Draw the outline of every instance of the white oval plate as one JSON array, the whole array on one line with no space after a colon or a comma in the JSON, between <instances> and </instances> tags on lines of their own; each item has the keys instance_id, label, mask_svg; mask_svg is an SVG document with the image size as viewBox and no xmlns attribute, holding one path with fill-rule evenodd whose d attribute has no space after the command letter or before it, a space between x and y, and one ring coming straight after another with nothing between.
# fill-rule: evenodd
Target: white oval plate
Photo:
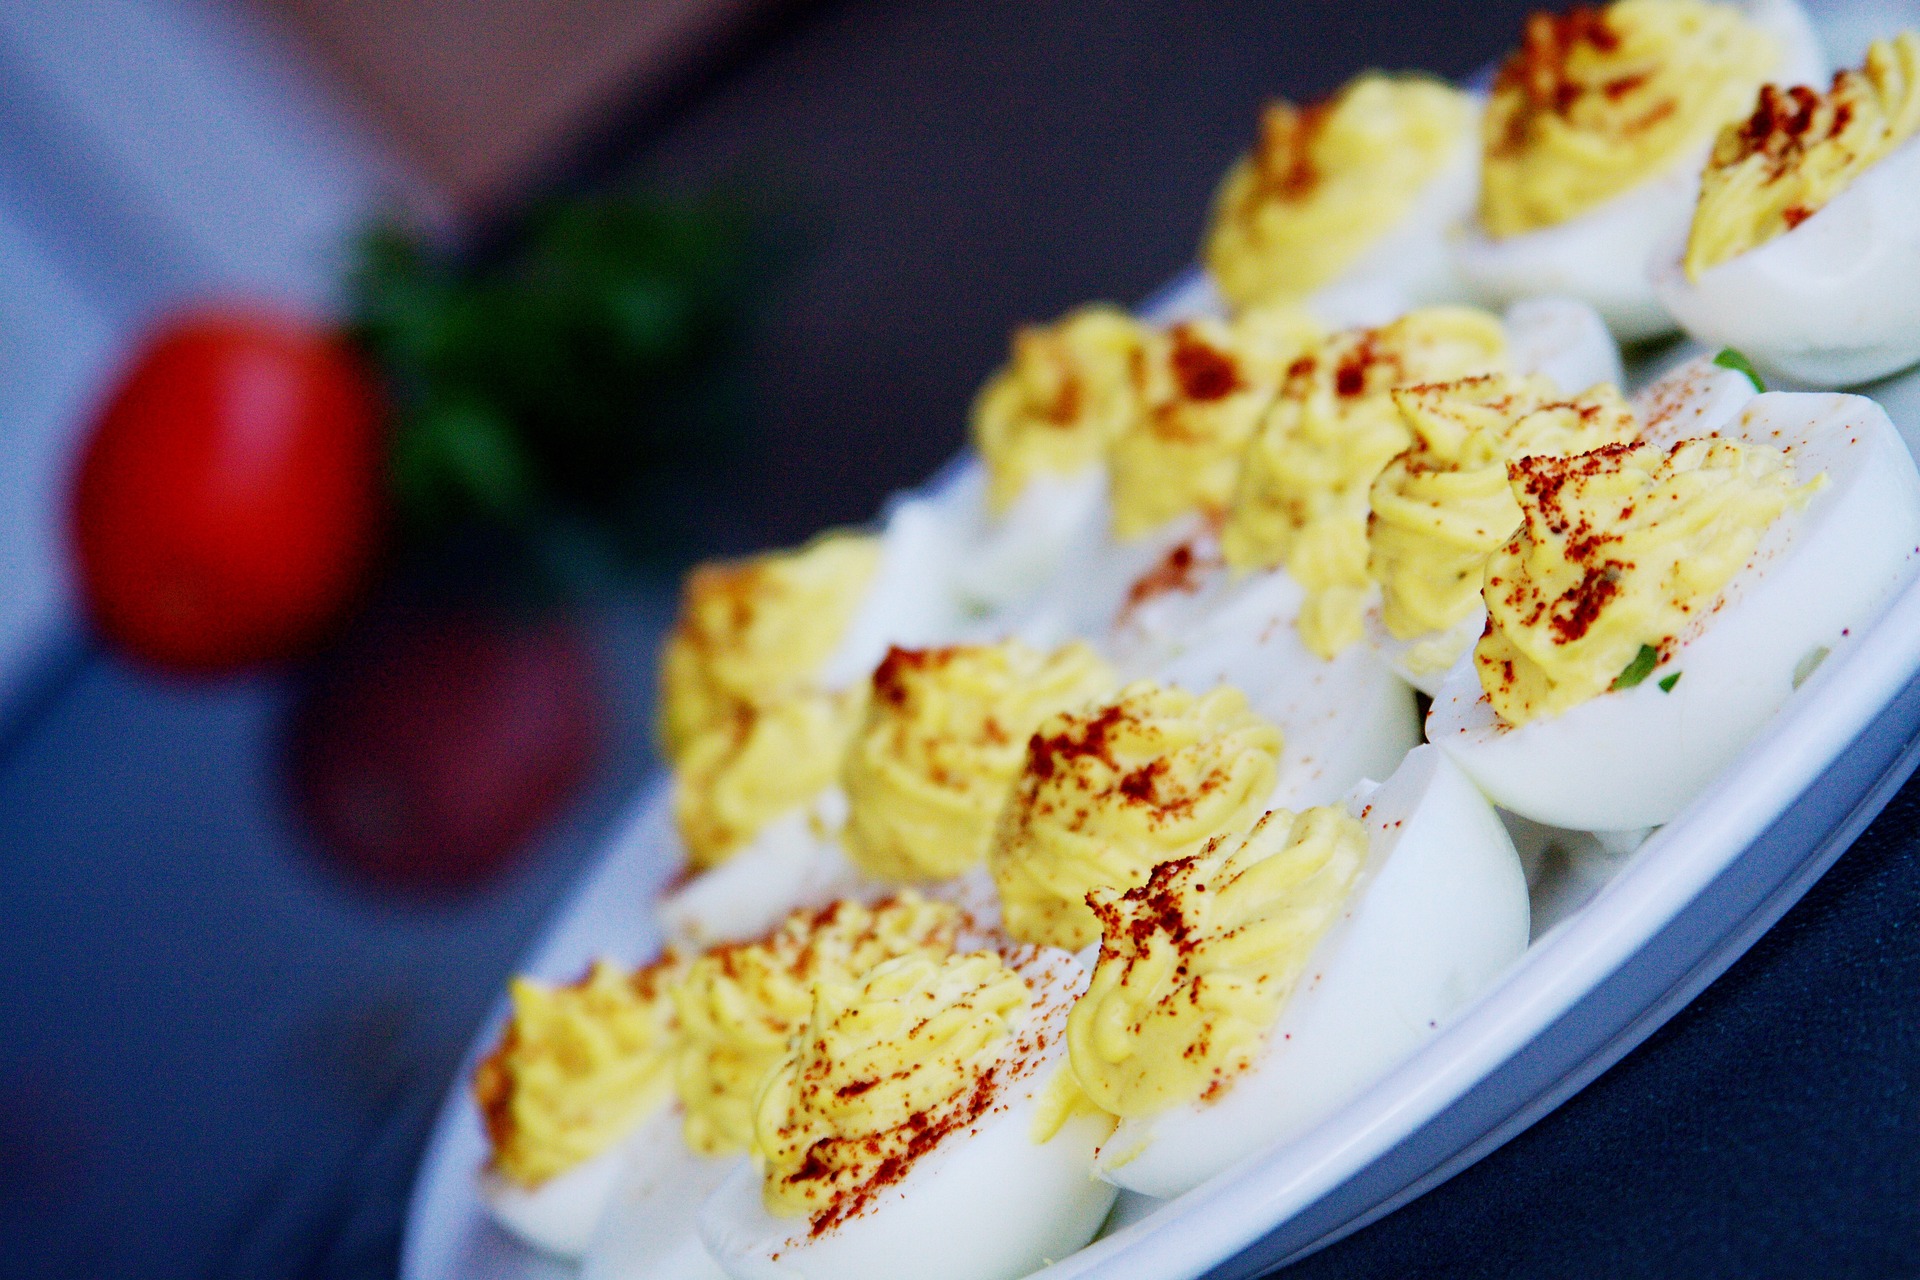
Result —
<instances>
[{"instance_id":1,"label":"white oval plate","mask_svg":"<svg viewBox=\"0 0 1920 1280\"><path fill-rule=\"evenodd\" d=\"M1247 1161L1172 1202L1124 1195L1101 1239L1037 1274L1050 1280L1098 1275L1115 1280L1249 1277L1331 1243L1457 1173L1551 1111L1658 1028L1756 941L1851 843L1920 761L1920 583L1911 580L1874 627L1832 658L1797 692L1769 729L1696 802L1598 881L1551 906L1556 917L1499 983L1392 1073L1300 1138ZM466 1091L471 1069L505 1023L504 995L478 1037L437 1119L410 1202L401 1280L568 1277L575 1270L522 1247L493 1225L477 1195L475 1174L488 1154L479 1119ZM659 947L650 904L675 866L665 780L656 780L521 969L555 982L574 978L598 955L638 963ZM1920 455L1920 371L1870 388ZM1141 310L1158 320L1208 306L1211 296L1196 272L1177 281Z\"/></svg>"}]
</instances>

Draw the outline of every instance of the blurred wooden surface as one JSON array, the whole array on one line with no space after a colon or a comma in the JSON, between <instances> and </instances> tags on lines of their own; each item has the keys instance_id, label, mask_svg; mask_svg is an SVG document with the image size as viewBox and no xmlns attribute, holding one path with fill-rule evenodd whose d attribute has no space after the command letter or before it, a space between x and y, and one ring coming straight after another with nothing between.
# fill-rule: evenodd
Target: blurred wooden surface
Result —
<instances>
[{"instance_id":1,"label":"blurred wooden surface","mask_svg":"<svg viewBox=\"0 0 1920 1280\"><path fill-rule=\"evenodd\" d=\"M410 158L460 207L476 211L538 180L557 155L613 113L670 92L686 68L743 26L772 0L256 0L306 35L323 60Z\"/></svg>"}]
</instances>

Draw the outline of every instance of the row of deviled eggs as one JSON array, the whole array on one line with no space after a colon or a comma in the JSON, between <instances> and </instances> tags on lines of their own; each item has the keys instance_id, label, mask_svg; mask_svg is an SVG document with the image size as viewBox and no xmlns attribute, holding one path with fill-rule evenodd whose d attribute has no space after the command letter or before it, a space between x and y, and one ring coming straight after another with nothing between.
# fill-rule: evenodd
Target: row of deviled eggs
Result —
<instances>
[{"instance_id":1,"label":"row of deviled eggs","mask_svg":"<svg viewBox=\"0 0 1920 1280\"><path fill-rule=\"evenodd\" d=\"M1285 302L1340 319L1370 319L1416 304L1467 300L1495 304L1546 293L1578 297L1595 307L1623 343L1683 330L1708 345L1740 348L1767 374L1823 388L1862 384L1920 362L1920 303L1904 285L1920 265L1920 217L1913 198L1920 157L1920 37L1909 31L1871 45L1861 66L1832 75L1810 21L1794 0L1620 0L1603 8L1534 15L1484 97L1425 77L1365 74L1321 104L1269 106L1257 146L1221 187L1202 249L1219 299L1234 309Z\"/></svg>"},{"instance_id":2,"label":"row of deviled eggs","mask_svg":"<svg viewBox=\"0 0 1920 1280\"><path fill-rule=\"evenodd\" d=\"M1261 147L1223 185L1205 254L1231 311L1156 327L1100 305L1022 332L973 409L978 463L935 492L896 500L878 533L827 533L804 547L696 570L662 661L661 729L689 875L660 905L669 951L633 973L603 962L570 987L517 981L508 1028L474 1082L494 1152L481 1185L503 1225L597 1277L897 1275L1013 1278L1081 1246L1100 1228L1118 1189L1171 1196L1310 1126L1410 1053L1518 958L1530 936L1525 866L1544 824L1618 849L1680 812L1911 576L1920 548L1920 476L1883 411L1862 396L1768 392L1742 356L1695 359L1629 399L1612 337L1652 332L1638 287L1647 246L1699 202L1680 274L1692 289L1799 249L1903 152L1914 37L1882 43L1827 93L1758 86L1813 78L1820 54L1794 4L1622 0L1604 10L1535 18L1484 106L1429 80L1365 76L1324 105L1270 110ZM1450 302L1468 294L1517 298L1500 316ZM1525 275L1532 244L1564 259L1544 278ZM1805 343L1751 345L1789 370ZM1484 115L1486 147L1461 146Z\"/></svg>"},{"instance_id":3,"label":"row of deviled eggs","mask_svg":"<svg viewBox=\"0 0 1920 1280\"><path fill-rule=\"evenodd\" d=\"M745 745L725 768L680 774L677 800L690 836L709 804L736 813L743 837L665 903L678 950L634 976L597 969L577 988L515 987L516 1016L476 1086L497 1150L486 1184L501 1219L549 1249L587 1254L590 1275L888 1274L905 1234L970 1213L1009 1225L943 1275L1016 1275L1092 1236L1118 1187L1172 1195L1310 1124L1409 1052L1518 956L1529 936L1525 875L1488 792L1518 813L1569 827L1643 826L1669 818L1772 713L1824 651L1843 645L1908 575L1920 533L1920 481L1885 416L1859 396L1758 394L1746 373L1700 360L1627 402L1604 385L1553 399L1533 375L1485 374L1387 392L1419 443L1378 468L1367 537L1410 535L1377 519L1413 475L1460 482L1429 505L1437 553L1479 556L1481 636L1441 680L1424 748L1392 647L1357 643L1326 659L1297 640L1304 591L1283 567L1238 573L1195 549L1219 523L1203 519L1121 594L1114 626L1046 649L1014 637L889 650L864 682L833 691L752 652L763 638L791 652L806 630L826 672L885 583L887 547L831 538L696 577L668 664L667 703L713 695L716 673L763 669L780 683L732 703L678 747L691 760L704 739ZM747 746L792 698L849 704L774 751ZM1486 513L1485 466L1500 472L1518 529L1505 539L1451 536ZM1499 460L1503 438L1530 449L1598 422L1598 447ZM1443 409L1474 448L1437 446ZM1178 615L1142 642L1144 608ZM939 514L901 508L894 523L909 530ZM1448 470L1424 453L1478 461Z\"/></svg>"}]
</instances>

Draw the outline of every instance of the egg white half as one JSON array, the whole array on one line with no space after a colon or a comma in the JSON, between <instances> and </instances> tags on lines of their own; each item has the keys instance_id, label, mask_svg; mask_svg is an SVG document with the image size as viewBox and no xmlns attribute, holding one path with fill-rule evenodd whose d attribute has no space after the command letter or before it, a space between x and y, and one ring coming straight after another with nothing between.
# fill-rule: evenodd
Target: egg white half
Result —
<instances>
[{"instance_id":1,"label":"egg white half","mask_svg":"<svg viewBox=\"0 0 1920 1280\"><path fill-rule=\"evenodd\" d=\"M668 1106L636 1133L622 1148L617 1176L609 1190L606 1206L584 1254L581 1280L719 1280L724 1274L708 1254L694 1227L697 1208L730 1172L749 1163L745 1156L706 1156L691 1151L682 1140L682 1111Z\"/></svg>"},{"instance_id":2,"label":"egg white half","mask_svg":"<svg viewBox=\"0 0 1920 1280\"><path fill-rule=\"evenodd\" d=\"M1058 580L1064 568L1087 560L1103 542L1110 512L1105 468L1097 464L1069 474L1034 477L1004 512L992 512L987 499L988 478L985 466L972 462L927 498L929 516L946 524L952 550L950 591L963 631L998 637L1008 619L1029 611L1039 593Z\"/></svg>"},{"instance_id":3,"label":"egg white half","mask_svg":"<svg viewBox=\"0 0 1920 1280\"><path fill-rule=\"evenodd\" d=\"M1601 383L1623 386L1623 371L1618 347L1601 316L1593 307L1574 297L1540 296L1517 301L1507 308L1501 320L1508 339L1508 360L1515 373L1545 375L1562 391L1573 395Z\"/></svg>"},{"instance_id":4,"label":"egg white half","mask_svg":"<svg viewBox=\"0 0 1920 1280\"><path fill-rule=\"evenodd\" d=\"M841 898L871 899L885 893L884 887L862 875L847 857L836 835L844 823L847 807L845 794L836 786L825 789L813 803L776 818L761 829L747 845L716 866L699 873L662 896L655 910L670 944L697 950L728 942L749 941L766 935L796 908L822 906Z\"/></svg>"},{"instance_id":5,"label":"egg white half","mask_svg":"<svg viewBox=\"0 0 1920 1280\"><path fill-rule=\"evenodd\" d=\"M516 1238L541 1252L574 1262L584 1254L607 1205L620 1172L622 1155L619 1143L529 1189L486 1167L478 1178L480 1198L495 1221Z\"/></svg>"},{"instance_id":6,"label":"egg white half","mask_svg":"<svg viewBox=\"0 0 1920 1280\"><path fill-rule=\"evenodd\" d=\"M1797 480L1805 482L1824 471L1828 481L1800 508L1778 517L1695 633L1681 637L1673 657L1636 687L1606 692L1559 715L1515 727L1499 721L1483 691L1469 653L1451 670L1429 714L1428 733L1498 804L1540 822L1586 831L1628 830L1666 823L1712 782L1761 730L1824 656L1851 646L1913 574L1920 551L1920 481L1911 458L1882 409L1863 397L1825 393L1771 393L1755 396L1722 434L1786 450ZM1701 432L1673 424L1648 430L1649 438L1667 444ZM1679 672L1669 691L1661 681Z\"/></svg>"},{"instance_id":7,"label":"egg white half","mask_svg":"<svg viewBox=\"0 0 1920 1280\"><path fill-rule=\"evenodd\" d=\"M970 621L965 604L953 586L969 547L970 522L942 505L943 495L910 495L897 498L890 505L882 526L880 565L842 640L819 674L819 684L828 689L844 689L867 679L891 646L920 647L952 642Z\"/></svg>"},{"instance_id":8,"label":"egg white half","mask_svg":"<svg viewBox=\"0 0 1920 1280\"><path fill-rule=\"evenodd\" d=\"M1690 335L1705 343L1738 348L1762 370L1821 388L1863 383L1920 362L1920 204L1920 139L1915 137L1885 157L1798 226L1689 280L1682 265L1685 235L1670 240L1652 263L1652 279L1661 301Z\"/></svg>"},{"instance_id":9,"label":"egg white half","mask_svg":"<svg viewBox=\"0 0 1920 1280\"><path fill-rule=\"evenodd\" d=\"M1384 784L1359 787L1347 807L1366 826L1370 850L1344 914L1322 938L1253 1066L1216 1099L1122 1122L1096 1158L1097 1175L1126 1189L1161 1197L1178 1195L1253 1154L1297 1137L1401 1062L1482 991L1525 949L1529 933L1527 885L1518 857L1496 812L1469 780L1433 747L1416 748Z\"/></svg>"}]
</instances>

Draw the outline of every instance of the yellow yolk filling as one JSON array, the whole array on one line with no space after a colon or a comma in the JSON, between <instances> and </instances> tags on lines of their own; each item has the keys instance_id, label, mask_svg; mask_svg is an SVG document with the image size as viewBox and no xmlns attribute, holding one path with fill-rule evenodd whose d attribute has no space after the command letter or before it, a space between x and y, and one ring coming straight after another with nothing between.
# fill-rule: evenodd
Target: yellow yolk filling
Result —
<instances>
[{"instance_id":1,"label":"yellow yolk filling","mask_svg":"<svg viewBox=\"0 0 1920 1280\"><path fill-rule=\"evenodd\" d=\"M1112 490L1112 532L1116 538L1133 538L1192 511L1220 514L1227 508L1244 449L1293 362L1321 338L1320 326L1302 314L1279 308L1248 311L1230 323L1203 317L1152 335L1135 367L1139 397L1135 418L1113 443L1109 460Z\"/></svg>"},{"instance_id":2,"label":"yellow yolk filling","mask_svg":"<svg viewBox=\"0 0 1920 1280\"><path fill-rule=\"evenodd\" d=\"M1230 170L1216 196L1203 254L1223 297L1235 308L1274 303L1296 303L1345 272L1368 248L1411 213L1422 190L1474 141L1475 108L1469 95L1433 77L1368 72L1356 78L1328 100L1303 107L1277 100L1264 110L1258 144Z\"/></svg>"},{"instance_id":3,"label":"yellow yolk filling","mask_svg":"<svg viewBox=\"0 0 1920 1280\"><path fill-rule=\"evenodd\" d=\"M1365 827L1337 806L1270 812L1244 837L1219 837L1198 854L1156 866L1145 884L1126 890L1103 888L1089 894L1102 926L1101 953L1088 989L1069 1014L1068 1040L1073 1070L1087 1096L1098 1106L1126 1119L1150 1116L1172 1107L1212 1099L1255 1061L1321 937L1340 916L1369 848Z\"/></svg>"},{"instance_id":4,"label":"yellow yolk filling","mask_svg":"<svg viewBox=\"0 0 1920 1280\"><path fill-rule=\"evenodd\" d=\"M510 982L511 1017L500 1043L477 1067L472 1087L492 1145L492 1166L504 1179L531 1188L607 1150L670 1096L674 1035L673 1008L665 993L679 964L673 956L630 974L609 962L597 961L577 984L553 987L524 976Z\"/></svg>"},{"instance_id":5,"label":"yellow yolk filling","mask_svg":"<svg viewBox=\"0 0 1920 1280\"><path fill-rule=\"evenodd\" d=\"M717 948L696 959L671 993L682 1031L672 1079L685 1112L684 1137L692 1151L713 1155L747 1152L753 1143L755 1098L768 1073L788 1050L790 1038L807 1024L816 985L835 979L848 980L887 960L912 954L937 959L951 953L960 923L960 911L949 904L927 901L909 891L870 907L847 900L814 912L797 912L766 940Z\"/></svg>"},{"instance_id":6,"label":"yellow yolk filling","mask_svg":"<svg viewBox=\"0 0 1920 1280\"><path fill-rule=\"evenodd\" d=\"M659 723L665 754L675 764L699 733L731 720L744 707L757 707L810 687L846 633L880 564L880 545L876 537L838 532L819 535L801 548L697 567L683 586L680 615L661 655Z\"/></svg>"},{"instance_id":7,"label":"yellow yolk filling","mask_svg":"<svg viewBox=\"0 0 1920 1280\"><path fill-rule=\"evenodd\" d=\"M821 982L803 1033L768 1078L756 1105L756 1142L764 1157L763 1199L768 1212L780 1216L811 1215L818 1230L857 1213L869 1197L900 1179L916 1159L945 1137L978 1120L994 1104L998 1068L1027 1015L1031 997L1025 981L990 951L938 957L907 956L880 965L864 975Z\"/></svg>"},{"instance_id":8,"label":"yellow yolk filling","mask_svg":"<svg viewBox=\"0 0 1920 1280\"><path fill-rule=\"evenodd\" d=\"M1132 369L1148 331L1122 310L1105 304L1084 306L1050 325L1022 327L1013 336L1010 362L987 382L974 402L971 420L973 441L989 473L989 502L996 511L1004 510L1035 477L1070 474L1102 461L1110 444L1134 417L1137 393Z\"/></svg>"},{"instance_id":9,"label":"yellow yolk filling","mask_svg":"<svg viewBox=\"0 0 1920 1280\"><path fill-rule=\"evenodd\" d=\"M1237 570L1263 570L1285 565L1308 593L1297 627L1309 650L1329 659L1360 638L1368 588L1366 531L1369 487L1382 468L1412 440L1390 393L1396 388L1495 371L1505 366L1505 335L1497 317L1473 309L1442 307L1417 310L1383 327L1338 333L1297 361L1247 450L1222 539L1224 557Z\"/></svg>"},{"instance_id":10,"label":"yellow yolk filling","mask_svg":"<svg viewBox=\"0 0 1920 1280\"><path fill-rule=\"evenodd\" d=\"M683 749L674 775L672 801L675 818L693 868L704 869L717 865L750 841L767 823L811 802L836 781L843 755L861 720L864 690L831 693L807 689L759 706L743 706L729 719L695 734Z\"/></svg>"},{"instance_id":11,"label":"yellow yolk filling","mask_svg":"<svg viewBox=\"0 0 1920 1280\"><path fill-rule=\"evenodd\" d=\"M995 832L988 864L1001 896L1005 927L1017 940L1076 949L1099 937L1099 925L1085 897L1092 888L1138 886L1158 863L1190 853L1222 831L1241 831L1264 809L1277 781L1282 733L1250 710L1241 692L1224 686L1199 696L1178 688L1141 680L1103 704L1054 716L1040 726L1029 745L1027 761Z\"/></svg>"},{"instance_id":12,"label":"yellow yolk filling","mask_svg":"<svg viewBox=\"0 0 1920 1280\"><path fill-rule=\"evenodd\" d=\"M1525 457L1509 466L1510 485L1523 515L1523 527L1487 561L1484 593L1489 623L1473 654L1482 685L1499 717L1514 725L1565 711L1609 689L1648 648L1659 662L1670 658L1685 632L1708 617L1720 592L1748 561L1772 520L1807 496L1825 477L1798 487L1781 450L1703 437L1664 449L1648 444L1617 444L1571 457Z\"/></svg>"},{"instance_id":13,"label":"yellow yolk filling","mask_svg":"<svg viewBox=\"0 0 1920 1280\"><path fill-rule=\"evenodd\" d=\"M1920 36L1911 31L1871 44L1862 69L1839 72L1826 95L1805 87L1762 86L1754 113L1743 122L1727 125L1719 134L1704 175L1683 264L1690 278L1769 241L1809 218L1864 173L1920 130Z\"/></svg>"},{"instance_id":14,"label":"yellow yolk filling","mask_svg":"<svg viewBox=\"0 0 1920 1280\"><path fill-rule=\"evenodd\" d=\"M1726 123L1747 111L1759 86L1783 59L1777 39L1751 24L1733 6L1693 0L1620 0L1601 9L1577 8L1562 14L1536 13L1529 17L1521 48L1509 57L1498 74L1483 120L1482 223L1491 236L1506 237L1559 225L1688 161Z\"/></svg>"},{"instance_id":15,"label":"yellow yolk filling","mask_svg":"<svg viewBox=\"0 0 1920 1280\"><path fill-rule=\"evenodd\" d=\"M1415 437L1415 444L1386 467L1372 485L1368 545L1368 573L1381 585L1383 620L1392 636L1408 641L1446 631L1470 617L1479 603L1486 561L1523 520L1507 479L1507 463L1520 456L1574 454L1634 438L1640 428L1634 410L1611 385L1601 384L1573 397L1562 397L1548 378L1492 376L1397 390L1392 397ZM1432 670L1448 666L1464 647L1432 655Z\"/></svg>"},{"instance_id":16,"label":"yellow yolk filling","mask_svg":"<svg viewBox=\"0 0 1920 1280\"><path fill-rule=\"evenodd\" d=\"M867 718L845 760L844 783L850 807L844 840L851 860L873 876L898 882L956 876L985 860L997 817L1025 760L1027 740L1045 718L1111 692L1118 683L1109 666L1087 645L1076 643L1046 654L1015 640L995 645L891 652L875 673Z\"/></svg>"}]
</instances>

